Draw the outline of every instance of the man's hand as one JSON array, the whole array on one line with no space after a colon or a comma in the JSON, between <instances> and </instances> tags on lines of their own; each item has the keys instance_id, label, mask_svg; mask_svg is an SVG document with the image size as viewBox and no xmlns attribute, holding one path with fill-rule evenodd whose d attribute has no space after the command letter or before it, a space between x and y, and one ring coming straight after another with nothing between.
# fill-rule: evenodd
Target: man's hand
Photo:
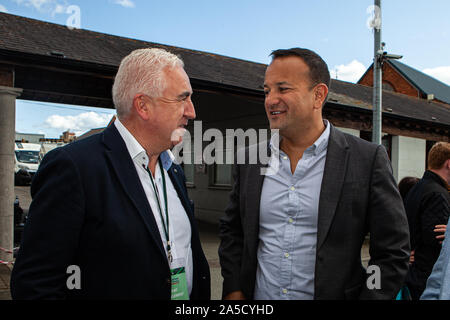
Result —
<instances>
[{"instance_id":1,"label":"man's hand","mask_svg":"<svg viewBox=\"0 0 450 320\"><path fill-rule=\"evenodd\" d=\"M415 251L413 250L412 249L410 256L409 264L413 264L414 262L414 255Z\"/></svg>"},{"instance_id":2,"label":"man's hand","mask_svg":"<svg viewBox=\"0 0 450 320\"><path fill-rule=\"evenodd\" d=\"M223 298L223 300L246 300L246 298L243 293L242 291L235 291L230 293Z\"/></svg>"},{"instance_id":3,"label":"man's hand","mask_svg":"<svg viewBox=\"0 0 450 320\"><path fill-rule=\"evenodd\" d=\"M443 233L440 235L436 236L436 239L441 240L439 243L442 244L444 239L445 239L446 225L436 225L434 230L433 231L437 233Z\"/></svg>"}]
</instances>

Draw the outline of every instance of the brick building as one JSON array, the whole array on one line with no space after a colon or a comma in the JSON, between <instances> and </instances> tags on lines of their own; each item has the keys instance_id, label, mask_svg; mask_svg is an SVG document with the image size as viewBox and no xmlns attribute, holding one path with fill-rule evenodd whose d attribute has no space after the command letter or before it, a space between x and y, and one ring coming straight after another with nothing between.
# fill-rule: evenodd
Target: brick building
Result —
<instances>
[{"instance_id":1,"label":"brick building","mask_svg":"<svg viewBox=\"0 0 450 320\"><path fill-rule=\"evenodd\" d=\"M64 132L63 133L60 137L61 141L62 139L64 143L69 143L76 140L76 136L75 133L71 132L68 130Z\"/></svg>"},{"instance_id":2,"label":"brick building","mask_svg":"<svg viewBox=\"0 0 450 320\"><path fill-rule=\"evenodd\" d=\"M382 86L384 90L396 92L408 95L413 97L430 100L447 104L450 106L450 86L447 85L426 74L395 60L389 60L384 63L382 68L383 72ZM357 83L359 84L373 87L373 63Z\"/></svg>"}]
</instances>

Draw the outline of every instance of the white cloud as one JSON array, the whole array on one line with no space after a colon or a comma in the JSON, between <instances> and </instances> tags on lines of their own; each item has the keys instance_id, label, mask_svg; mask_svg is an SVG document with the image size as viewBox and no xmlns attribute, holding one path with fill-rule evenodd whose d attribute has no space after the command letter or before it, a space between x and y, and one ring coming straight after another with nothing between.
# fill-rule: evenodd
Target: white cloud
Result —
<instances>
[{"instance_id":1,"label":"white cloud","mask_svg":"<svg viewBox=\"0 0 450 320\"><path fill-rule=\"evenodd\" d=\"M54 1L52 0L14 0L17 4L22 5L29 7L33 7L39 11L43 10L43 7L52 2Z\"/></svg>"},{"instance_id":2,"label":"white cloud","mask_svg":"<svg viewBox=\"0 0 450 320\"><path fill-rule=\"evenodd\" d=\"M57 14L61 14L66 13L67 7L65 5L57 4L56 5L53 10L51 14L53 15L51 16L55 16Z\"/></svg>"},{"instance_id":3,"label":"white cloud","mask_svg":"<svg viewBox=\"0 0 450 320\"><path fill-rule=\"evenodd\" d=\"M82 134L91 129L97 128L104 127L108 124L112 117L112 115L108 114L100 114L92 111L90 112L86 112L73 116L70 115L66 116L57 115L53 115L49 117L45 120L44 125L49 128L56 129L60 130L62 134L62 132L70 129L70 131L75 133L77 137Z\"/></svg>"},{"instance_id":4,"label":"white cloud","mask_svg":"<svg viewBox=\"0 0 450 320\"><path fill-rule=\"evenodd\" d=\"M450 86L450 66L440 66L442 67L430 68L424 69L423 72L441 81Z\"/></svg>"},{"instance_id":5,"label":"white cloud","mask_svg":"<svg viewBox=\"0 0 450 320\"><path fill-rule=\"evenodd\" d=\"M351 82L355 82L359 80L366 70L367 68L360 62L356 60L354 60L349 63L345 65L344 64L335 66L336 67L332 70L330 71L332 79L336 79L336 75L338 80L348 81Z\"/></svg>"},{"instance_id":6,"label":"white cloud","mask_svg":"<svg viewBox=\"0 0 450 320\"><path fill-rule=\"evenodd\" d=\"M131 0L115 0L115 3L120 5L124 7L130 8L134 8L135 6L134 2Z\"/></svg>"},{"instance_id":7,"label":"white cloud","mask_svg":"<svg viewBox=\"0 0 450 320\"><path fill-rule=\"evenodd\" d=\"M0 12L8 13L6 12L8 12L6 8L2 5L0 3Z\"/></svg>"},{"instance_id":8,"label":"white cloud","mask_svg":"<svg viewBox=\"0 0 450 320\"><path fill-rule=\"evenodd\" d=\"M62 0L63 3L60 3L59 0L12 0L15 2L19 5L23 5L24 6L33 8L42 13L50 13L53 17L56 13L57 14L65 13L66 9L68 6L68 4L66 0Z\"/></svg>"}]
</instances>

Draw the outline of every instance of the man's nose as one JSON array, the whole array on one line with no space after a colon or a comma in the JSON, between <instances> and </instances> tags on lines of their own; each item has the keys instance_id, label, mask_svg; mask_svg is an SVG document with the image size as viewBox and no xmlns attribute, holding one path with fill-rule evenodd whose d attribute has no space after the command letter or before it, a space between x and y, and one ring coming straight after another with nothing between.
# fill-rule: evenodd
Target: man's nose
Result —
<instances>
[{"instance_id":1,"label":"man's nose","mask_svg":"<svg viewBox=\"0 0 450 320\"><path fill-rule=\"evenodd\" d=\"M277 94L271 92L267 92L265 96L265 106L267 107L272 106L276 106L279 102L279 98Z\"/></svg>"},{"instance_id":2,"label":"man's nose","mask_svg":"<svg viewBox=\"0 0 450 320\"><path fill-rule=\"evenodd\" d=\"M194 119L196 118L196 114L193 102L192 103L191 97L189 97L187 102L185 108L184 116L188 119Z\"/></svg>"}]
</instances>

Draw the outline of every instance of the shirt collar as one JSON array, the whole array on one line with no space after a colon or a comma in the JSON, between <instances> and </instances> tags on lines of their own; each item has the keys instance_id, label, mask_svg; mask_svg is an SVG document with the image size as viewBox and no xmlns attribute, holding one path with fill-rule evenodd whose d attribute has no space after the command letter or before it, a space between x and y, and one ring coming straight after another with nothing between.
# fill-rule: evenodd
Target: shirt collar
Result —
<instances>
[{"instance_id":1,"label":"shirt collar","mask_svg":"<svg viewBox=\"0 0 450 320\"><path fill-rule=\"evenodd\" d=\"M314 151L314 155L318 155L319 154L327 148L330 134L330 126L328 120L325 120L324 118L323 122L326 127L324 131L319 138L315 141L313 145L315 149Z\"/></svg>"},{"instance_id":2,"label":"shirt collar","mask_svg":"<svg viewBox=\"0 0 450 320\"><path fill-rule=\"evenodd\" d=\"M169 149L164 152L160 154L161 164L162 162L163 168L167 171L168 171L174 162L175 157L171 151Z\"/></svg>"},{"instance_id":3,"label":"shirt collar","mask_svg":"<svg viewBox=\"0 0 450 320\"><path fill-rule=\"evenodd\" d=\"M149 158L145 150L132 134L129 131L120 121L117 117L114 124L122 137L126 145L128 151L132 159L137 162L140 166L142 165L147 169ZM168 149L160 154L160 158L164 169L167 171L169 170L173 163L175 158L171 151Z\"/></svg>"},{"instance_id":4,"label":"shirt collar","mask_svg":"<svg viewBox=\"0 0 450 320\"><path fill-rule=\"evenodd\" d=\"M309 147L304 151L306 152L310 152L314 154L315 156L319 154L327 148L330 134L330 128L329 121L325 119L323 121L326 128L319 138ZM278 132L271 137L271 139L269 145L272 151L278 151L280 143L281 143L282 137L280 137ZM278 140L278 145L274 142Z\"/></svg>"}]
</instances>

